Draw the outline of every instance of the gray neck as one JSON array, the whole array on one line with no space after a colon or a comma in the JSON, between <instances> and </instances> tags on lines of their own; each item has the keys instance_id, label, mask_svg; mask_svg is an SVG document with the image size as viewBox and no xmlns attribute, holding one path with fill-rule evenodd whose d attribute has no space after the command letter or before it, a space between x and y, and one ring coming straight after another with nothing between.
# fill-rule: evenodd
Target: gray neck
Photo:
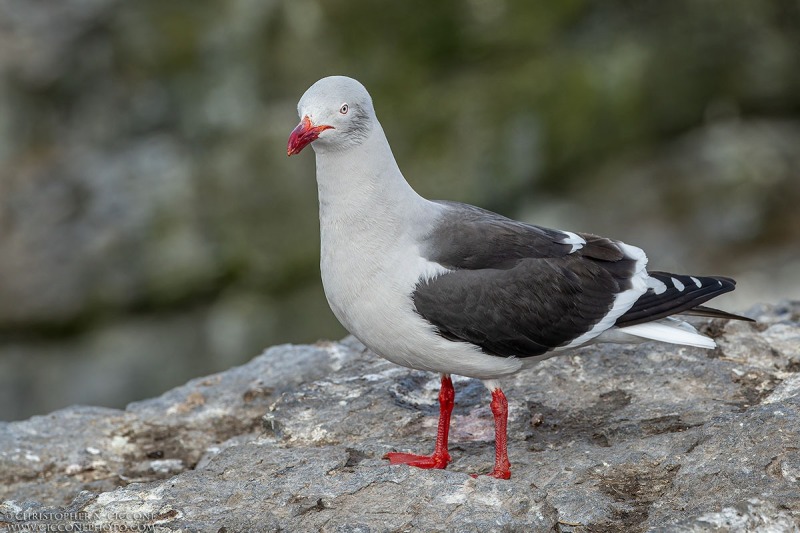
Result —
<instances>
[{"instance_id":1,"label":"gray neck","mask_svg":"<svg viewBox=\"0 0 800 533\"><path fill-rule=\"evenodd\" d=\"M395 160L383 130L376 120L368 137L360 144L341 151L315 149L320 210L320 223L324 239L328 231L339 231L346 230L382 234L387 237L401 231L405 228L423 223L430 217L435 205L418 195L405 180Z\"/></svg>"}]
</instances>

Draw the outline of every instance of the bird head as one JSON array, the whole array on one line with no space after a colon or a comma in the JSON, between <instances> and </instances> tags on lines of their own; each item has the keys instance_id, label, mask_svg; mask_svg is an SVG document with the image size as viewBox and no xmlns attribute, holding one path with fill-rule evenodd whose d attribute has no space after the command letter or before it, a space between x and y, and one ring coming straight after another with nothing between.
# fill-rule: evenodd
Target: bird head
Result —
<instances>
[{"instance_id":1,"label":"bird head","mask_svg":"<svg viewBox=\"0 0 800 533\"><path fill-rule=\"evenodd\" d=\"M342 151L362 143L369 135L376 119L370 95L361 83L351 78L340 76L330 76L322 79L313 84L303 95L298 104L298 111L301 121L291 133L288 141L287 155L291 156L299 153L312 142L315 151Z\"/></svg>"}]
</instances>

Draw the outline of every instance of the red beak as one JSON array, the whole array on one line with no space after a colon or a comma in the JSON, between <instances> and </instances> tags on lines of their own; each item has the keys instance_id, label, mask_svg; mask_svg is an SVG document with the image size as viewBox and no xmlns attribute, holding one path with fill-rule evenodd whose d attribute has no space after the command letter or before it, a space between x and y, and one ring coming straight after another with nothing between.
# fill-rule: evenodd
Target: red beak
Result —
<instances>
[{"instance_id":1,"label":"red beak","mask_svg":"<svg viewBox=\"0 0 800 533\"><path fill-rule=\"evenodd\" d=\"M308 116L304 116L296 128L292 131L288 140L287 155L290 156L298 154L309 144L318 138L321 132L328 129L333 129L333 126L324 125L314 126Z\"/></svg>"}]
</instances>

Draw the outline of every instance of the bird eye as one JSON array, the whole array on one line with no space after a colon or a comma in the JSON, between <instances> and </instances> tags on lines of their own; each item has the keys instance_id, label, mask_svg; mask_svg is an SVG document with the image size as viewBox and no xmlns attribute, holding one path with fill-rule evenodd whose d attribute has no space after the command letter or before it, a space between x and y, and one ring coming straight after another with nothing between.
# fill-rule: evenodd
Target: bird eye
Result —
<instances>
[{"instance_id":1,"label":"bird eye","mask_svg":"<svg viewBox=\"0 0 800 533\"><path fill-rule=\"evenodd\" d=\"M339 111L343 115L348 113L349 107L346 103L342 105Z\"/></svg>"}]
</instances>

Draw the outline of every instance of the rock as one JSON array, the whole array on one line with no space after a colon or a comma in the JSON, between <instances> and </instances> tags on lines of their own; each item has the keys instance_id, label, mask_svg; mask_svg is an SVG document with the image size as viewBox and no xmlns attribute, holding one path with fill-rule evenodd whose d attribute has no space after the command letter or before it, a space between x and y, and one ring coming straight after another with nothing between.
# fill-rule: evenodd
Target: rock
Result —
<instances>
[{"instance_id":1,"label":"rock","mask_svg":"<svg viewBox=\"0 0 800 533\"><path fill-rule=\"evenodd\" d=\"M697 325L719 341L715 351L659 344L593 346L545 362L504 382L510 404L509 447L513 478L506 482L467 474L489 470L493 459L493 428L487 392L477 380L455 377L456 400L451 437L452 465L443 472L388 465L381 457L390 450L427 451L433 444L437 411L438 376L398 367L374 356L352 338L336 343L273 347L244 366L190 382L155 399L131 404L124 410L74 407L0 427L0 526L15 527L73 523L74 527L149 526L155 531L251 531L255 530L324 531L795 531L800 512L800 371L800 301L751 309L759 323L700 321Z\"/></svg>"},{"instance_id":2,"label":"rock","mask_svg":"<svg viewBox=\"0 0 800 533\"><path fill-rule=\"evenodd\" d=\"M757 498L753 498L734 506L725 507L719 511L704 514L678 523L674 528L687 533L698 533L712 531L767 531L774 532L797 531L798 527L795 516L785 510L777 508L774 504L762 501ZM660 528L654 528L653 532L669 531L669 528Z\"/></svg>"}]
</instances>

